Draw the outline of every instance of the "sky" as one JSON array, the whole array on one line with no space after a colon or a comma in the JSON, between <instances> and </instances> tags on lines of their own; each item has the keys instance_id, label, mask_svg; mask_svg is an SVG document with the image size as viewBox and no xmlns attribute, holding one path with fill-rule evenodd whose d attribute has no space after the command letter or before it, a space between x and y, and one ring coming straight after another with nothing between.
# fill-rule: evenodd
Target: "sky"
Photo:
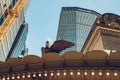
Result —
<instances>
[{"instance_id":1,"label":"sky","mask_svg":"<svg viewBox=\"0 0 120 80\"><path fill-rule=\"evenodd\" d=\"M41 47L45 47L45 43L48 39L50 42L50 46L56 39L58 26L59 22L60 12L62 7L78 7L82 8L89 9L93 10L101 14L108 13L112 13L120 15L120 0L32 0L28 10L25 16L26 16L26 22L28 23L29 27L29 29L27 37L26 46L28 49L28 53L36 55L41 56Z\"/></svg>"}]
</instances>

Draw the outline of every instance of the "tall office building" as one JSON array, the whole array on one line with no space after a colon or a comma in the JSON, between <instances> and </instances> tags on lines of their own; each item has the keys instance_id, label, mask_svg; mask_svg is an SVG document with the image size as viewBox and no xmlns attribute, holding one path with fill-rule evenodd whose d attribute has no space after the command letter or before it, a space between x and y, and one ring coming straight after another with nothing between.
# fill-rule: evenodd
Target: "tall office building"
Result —
<instances>
[{"instance_id":1,"label":"tall office building","mask_svg":"<svg viewBox=\"0 0 120 80\"><path fill-rule=\"evenodd\" d=\"M100 14L92 10L86 9L75 7L62 7L62 10L61 11L59 23L57 36L57 40L61 40L59 39L70 41L74 43L76 45L70 48L64 49L66 50L61 52L65 53L64 52L73 50L77 51L81 51L82 48L88 36L91 29L92 28L95 21L98 16L102 16Z\"/></svg>"},{"instance_id":2,"label":"tall office building","mask_svg":"<svg viewBox=\"0 0 120 80\"><path fill-rule=\"evenodd\" d=\"M4 61L8 58L11 57L17 57L21 55L24 55L27 50L26 50L25 46L26 36L27 38L28 27L27 23L25 21L25 16L24 16L26 12L31 0L0 0L0 61Z\"/></svg>"}]
</instances>

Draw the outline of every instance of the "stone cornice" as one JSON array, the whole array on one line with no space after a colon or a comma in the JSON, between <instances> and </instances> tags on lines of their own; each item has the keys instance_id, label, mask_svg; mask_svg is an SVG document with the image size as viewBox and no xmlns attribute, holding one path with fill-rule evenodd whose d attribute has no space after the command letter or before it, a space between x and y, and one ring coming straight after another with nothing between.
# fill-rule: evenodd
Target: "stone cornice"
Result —
<instances>
[{"instance_id":1,"label":"stone cornice","mask_svg":"<svg viewBox=\"0 0 120 80\"><path fill-rule=\"evenodd\" d=\"M93 44L99 35L100 36L102 34L110 35L111 36L120 37L120 30L118 30L110 28L100 26L96 26L95 30L93 30L93 31L89 37L83 49L83 54L85 50L85 53L87 50L88 52L90 48Z\"/></svg>"}]
</instances>

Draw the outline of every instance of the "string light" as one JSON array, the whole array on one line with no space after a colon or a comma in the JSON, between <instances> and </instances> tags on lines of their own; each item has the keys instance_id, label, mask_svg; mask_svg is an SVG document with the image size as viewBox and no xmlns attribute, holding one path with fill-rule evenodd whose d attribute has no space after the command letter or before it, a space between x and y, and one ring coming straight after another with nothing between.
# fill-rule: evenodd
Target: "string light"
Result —
<instances>
[{"instance_id":1,"label":"string light","mask_svg":"<svg viewBox=\"0 0 120 80\"><path fill-rule=\"evenodd\" d=\"M12 74L10 78L10 75L4 76L1 78L0 79L1 80L11 80L20 79L21 77L23 78L27 77L30 78L31 76L36 77L37 75L34 71L32 76L31 73L26 73L29 75L25 75L25 73L23 73L22 72L22 76L20 76L21 74L17 74L15 78L15 74ZM67 74L68 70L64 70L62 74L65 76L69 74L69 75L73 76L72 75L76 74L77 75L81 75L80 70L78 70L74 73L73 69L72 71L71 69L69 73L68 72ZM102 73L102 70L98 70L98 73L94 73L96 72L93 70L92 69L90 74L93 76L97 74L100 76L104 75L104 73ZM119 75L120 74L116 71L118 70L114 70L112 74L114 75L112 76L116 76L115 77ZM110 76L111 75L110 71L112 70L106 70L105 73L106 76ZM86 70L84 70L83 75L87 76L88 75L89 75L88 71ZM53 71L50 71L50 76L54 76L55 75ZM47 71L45 71L43 75L46 77L47 75L48 77ZM38 72L38 76L41 77L42 75L42 73L40 72ZM60 72L58 70L57 72L57 76L60 76Z\"/></svg>"}]
</instances>

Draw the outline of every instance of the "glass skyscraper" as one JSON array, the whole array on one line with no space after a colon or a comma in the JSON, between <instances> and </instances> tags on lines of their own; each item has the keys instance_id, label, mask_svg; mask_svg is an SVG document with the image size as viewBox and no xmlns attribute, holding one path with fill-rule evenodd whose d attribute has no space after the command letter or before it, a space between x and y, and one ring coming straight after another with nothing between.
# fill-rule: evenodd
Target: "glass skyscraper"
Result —
<instances>
[{"instance_id":1,"label":"glass skyscraper","mask_svg":"<svg viewBox=\"0 0 120 80\"><path fill-rule=\"evenodd\" d=\"M62 53L63 51L63 53L67 51L71 51L73 50L77 51L81 51L82 48L88 36L91 29L92 28L95 21L98 16L100 16L102 15L92 10L86 9L75 7L62 7L62 10L61 11L59 23L57 35L57 40L66 40L74 43L76 45L70 48L68 48L61 52Z\"/></svg>"},{"instance_id":2,"label":"glass skyscraper","mask_svg":"<svg viewBox=\"0 0 120 80\"><path fill-rule=\"evenodd\" d=\"M17 57L24 53L26 51L25 44L26 39L28 31L28 26L26 22L25 21L25 16L24 16L31 1L32 0L0 0L0 61L5 61L7 58L12 57Z\"/></svg>"}]
</instances>

